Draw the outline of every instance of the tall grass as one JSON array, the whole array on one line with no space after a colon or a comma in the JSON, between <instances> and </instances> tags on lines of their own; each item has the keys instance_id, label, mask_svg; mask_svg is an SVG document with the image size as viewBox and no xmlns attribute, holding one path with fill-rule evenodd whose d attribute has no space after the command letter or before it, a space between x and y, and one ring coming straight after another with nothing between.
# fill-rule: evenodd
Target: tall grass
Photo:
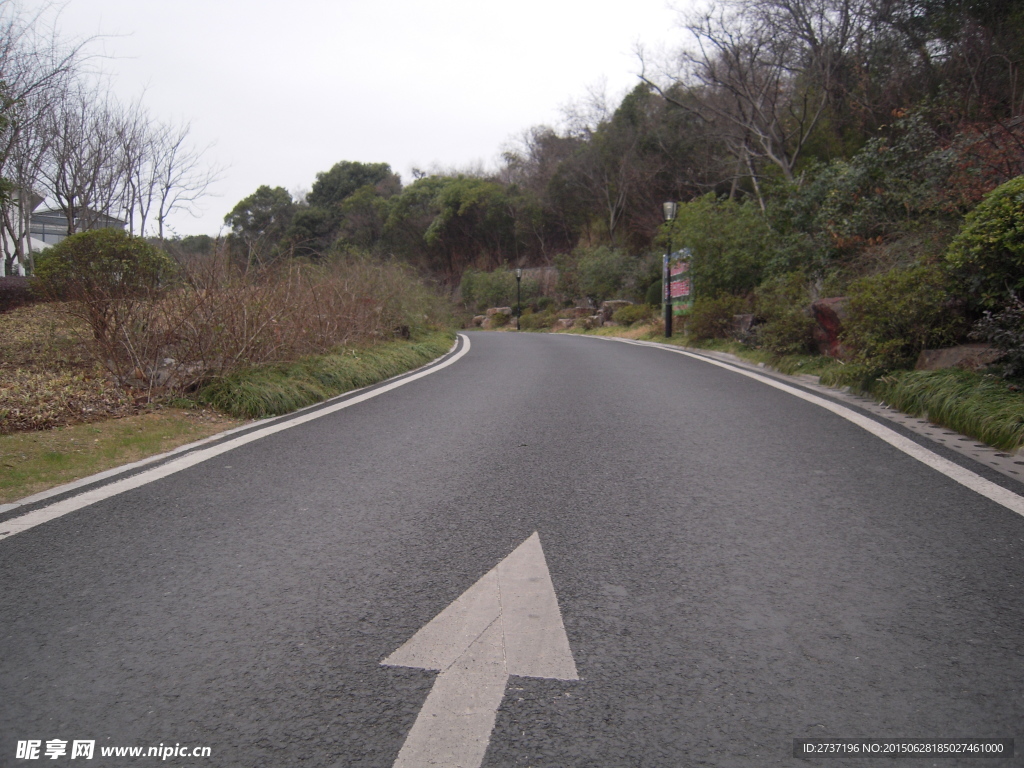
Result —
<instances>
[{"instance_id":1,"label":"tall grass","mask_svg":"<svg viewBox=\"0 0 1024 768\"><path fill-rule=\"evenodd\" d=\"M872 388L875 395L901 411L928 419L1005 451L1013 451L1024 445L1024 394L1000 378L957 369L938 371L909 371L894 373L881 377Z\"/></svg>"},{"instance_id":2,"label":"tall grass","mask_svg":"<svg viewBox=\"0 0 1024 768\"><path fill-rule=\"evenodd\" d=\"M355 348L335 354L311 357L294 363L263 366L240 371L215 381L199 391L197 399L233 416L248 418L260 418L287 413L353 389L371 385L424 364L442 355L450 349L454 339L454 332L434 332L417 341L395 341L366 348Z\"/></svg>"}]
</instances>

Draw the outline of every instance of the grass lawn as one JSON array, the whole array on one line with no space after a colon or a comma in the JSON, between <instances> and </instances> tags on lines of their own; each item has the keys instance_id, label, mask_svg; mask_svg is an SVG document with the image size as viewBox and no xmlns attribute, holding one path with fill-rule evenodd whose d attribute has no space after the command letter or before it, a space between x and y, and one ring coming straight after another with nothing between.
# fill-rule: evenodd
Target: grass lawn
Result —
<instances>
[{"instance_id":1,"label":"grass lawn","mask_svg":"<svg viewBox=\"0 0 1024 768\"><path fill-rule=\"evenodd\" d=\"M40 491L157 454L242 424L243 420L227 417L210 410L188 410L164 408L127 417L54 428L49 430L22 432L0 436L0 503L15 501Z\"/></svg>"}]
</instances>

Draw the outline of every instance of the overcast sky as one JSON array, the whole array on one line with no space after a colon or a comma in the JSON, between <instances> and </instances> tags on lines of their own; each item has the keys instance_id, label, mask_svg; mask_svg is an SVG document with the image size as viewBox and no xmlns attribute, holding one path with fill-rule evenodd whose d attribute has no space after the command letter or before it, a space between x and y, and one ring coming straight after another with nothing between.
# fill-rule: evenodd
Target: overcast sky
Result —
<instances>
[{"instance_id":1,"label":"overcast sky","mask_svg":"<svg viewBox=\"0 0 1024 768\"><path fill-rule=\"evenodd\" d=\"M652 48L678 43L677 13L663 0L519 0L507 3L463 0L68 0L60 18L65 37L106 35L91 49L109 56L100 65L113 76L116 93L127 101L145 91L143 102L156 119L190 121L196 145L212 144L208 157L226 169L199 218L178 215L171 224L177 234L218 234L227 211L262 184L308 190L317 174L341 160L388 163L409 184L412 167L494 165L503 145L513 136L536 124L558 125L564 104L584 98L588 89L605 82L608 95L616 99L637 83L636 42Z\"/></svg>"}]
</instances>

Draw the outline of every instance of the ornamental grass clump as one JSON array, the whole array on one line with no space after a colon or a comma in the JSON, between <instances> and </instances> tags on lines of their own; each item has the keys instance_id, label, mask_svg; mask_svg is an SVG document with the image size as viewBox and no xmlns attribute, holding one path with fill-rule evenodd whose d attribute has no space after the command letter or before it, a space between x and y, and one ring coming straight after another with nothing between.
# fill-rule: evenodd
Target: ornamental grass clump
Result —
<instances>
[{"instance_id":1,"label":"ornamental grass clump","mask_svg":"<svg viewBox=\"0 0 1024 768\"><path fill-rule=\"evenodd\" d=\"M958 369L949 369L940 371L906 371L882 377L873 387L873 393L890 405L906 413L927 418L931 421L975 438L1002 450L1013 451L1024 445L1024 396L1019 388L994 376Z\"/></svg>"}]
</instances>

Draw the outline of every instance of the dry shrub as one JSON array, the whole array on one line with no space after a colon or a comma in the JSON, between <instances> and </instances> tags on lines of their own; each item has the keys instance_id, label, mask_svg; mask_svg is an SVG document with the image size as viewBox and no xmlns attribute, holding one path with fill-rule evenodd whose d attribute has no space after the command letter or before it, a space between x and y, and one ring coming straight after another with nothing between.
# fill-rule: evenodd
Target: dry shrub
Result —
<instances>
[{"instance_id":1,"label":"dry shrub","mask_svg":"<svg viewBox=\"0 0 1024 768\"><path fill-rule=\"evenodd\" d=\"M441 297L433 295L404 265L349 257L322 264L287 261L260 270L240 271L224 254L179 265L175 281L141 302L136 295L116 308L117 324L92 340L93 351L121 385L152 394L191 391L206 382L257 365L286 362L352 345L409 335L421 327L444 322ZM85 303L72 301L68 306L73 313L84 313Z\"/></svg>"}]
</instances>

